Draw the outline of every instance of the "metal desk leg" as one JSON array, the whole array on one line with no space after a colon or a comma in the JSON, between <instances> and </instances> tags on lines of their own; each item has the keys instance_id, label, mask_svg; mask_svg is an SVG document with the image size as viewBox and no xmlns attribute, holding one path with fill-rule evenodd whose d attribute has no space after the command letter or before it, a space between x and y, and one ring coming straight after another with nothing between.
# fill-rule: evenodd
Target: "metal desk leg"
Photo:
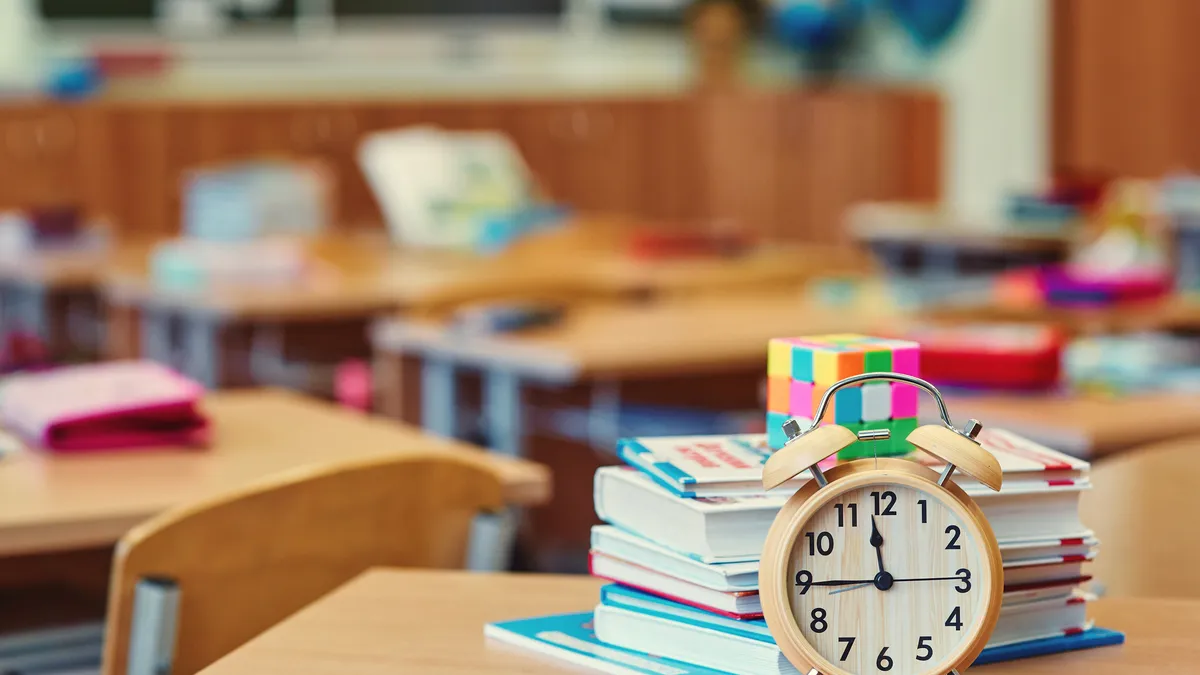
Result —
<instances>
[{"instance_id":1,"label":"metal desk leg","mask_svg":"<svg viewBox=\"0 0 1200 675\"><path fill-rule=\"evenodd\" d=\"M223 324L218 318L206 316L186 317L185 324L185 344L186 372L210 390L218 389L222 385L224 364L221 351L221 339Z\"/></svg>"},{"instance_id":2,"label":"metal desk leg","mask_svg":"<svg viewBox=\"0 0 1200 675\"><path fill-rule=\"evenodd\" d=\"M521 385L519 378L513 373L505 370L487 370L483 377L483 410L489 441L489 447L502 454L517 457L524 455L524 412L522 404Z\"/></svg>"},{"instance_id":3,"label":"metal desk leg","mask_svg":"<svg viewBox=\"0 0 1200 675\"><path fill-rule=\"evenodd\" d=\"M519 512L513 508L499 513L479 515L473 520L467 556L467 568L474 571L504 571L508 569L516 538Z\"/></svg>"},{"instance_id":4,"label":"metal desk leg","mask_svg":"<svg viewBox=\"0 0 1200 675\"><path fill-rule=\"evenodd\" d=\"M421 411L422 425L427 432L447 438L455 438L457 431L457 418L456 373L452 362L440 357L428 356L422 362Z\"/></svg>"},{"instance_id":5,"label":"metal desk leg","mask_svg":"<svg viewBox=\"0 0 1200 675\"><path fill-rule=\"evenodd\" d=\"M43 287L32 285L22 285L15 289L20 314L19 325L33 334L45 344L49 344L51 340L51 331L47 303L47 295Z\"/></svg>"},{"instance_id":6,"label":"metal desk leg","mask_svg":"<svg viewBox=\"0 0 1200 675\"><path fill-rule=\"evenodd\" d=\"M140 327L141 357L164 364L172 365L172 349L170 331L170 316L165 312L148 308L141 310L139 319Z\"/></svg>"}]
</instances>

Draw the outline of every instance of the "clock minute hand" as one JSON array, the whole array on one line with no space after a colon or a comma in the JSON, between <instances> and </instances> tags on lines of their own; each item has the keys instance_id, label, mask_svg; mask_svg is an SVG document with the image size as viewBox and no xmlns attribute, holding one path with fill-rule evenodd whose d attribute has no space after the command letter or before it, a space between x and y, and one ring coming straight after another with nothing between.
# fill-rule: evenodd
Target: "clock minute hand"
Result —
<instances>
[{"instance_id":1,"label":"clock minute hand","mask_svg":"<svg viewBox=\"0 0 1200 675\"><path fill-rule=\"evenodd\" d=\"M937 577L919 578L899 578L892 580L895 582L910 582L933 581L938 581L957 580L961 581L965 578L956 575L956 576Z\"/></svg>"},{"instance_id":2,"label":"clock minute hand","mask_svg":"<svg viewBox=\"0 0 1200 675\"><path fill-rule=\"evenodd\" d=\"M873 582L873 580L867 579L857 579L855 580L832 580L813 582L809 585L814 586L836 586L862 584L868 584Z\"/></svg>"}]
</instances>

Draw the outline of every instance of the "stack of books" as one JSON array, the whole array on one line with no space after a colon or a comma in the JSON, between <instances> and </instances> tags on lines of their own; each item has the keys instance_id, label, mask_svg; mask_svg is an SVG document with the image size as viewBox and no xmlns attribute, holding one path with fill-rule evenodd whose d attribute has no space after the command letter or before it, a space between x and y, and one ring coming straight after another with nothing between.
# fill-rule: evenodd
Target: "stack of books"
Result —
<instances>
[{"instance_id":1,"label":"stack of books","mask_svg":"<svg viewBox=\"0 0 1200 675\"><path fill-rule=\"evenodd\" d=\"M758 592L759 556L772 521L789 496L807 479L807 471L788 485L766 494L760 486L762 466L770 452L765 435L636 438L619 443L618 453L627 465L601 468L595 476L594 497L597 514L606 523L592 529L591 574L609 580L593 612L489 624L486 635L611 672L652 672L761 674L797 672L775 644L762 615ZM1003 489L997 494L961 473L954 480L979 504L995 532L1003 556L1005 592L999 621L977 664L1121 643L1123 635L1094 626L1087 620L1087 562L1095 557L1099 542L1079 519L1079 494L1090 487L1087 464L1005 431L988 429L978 439L997 458L1005 475ZM919 452L910 457L937 470L937 459Z\"/></svg>"}]
</instances>

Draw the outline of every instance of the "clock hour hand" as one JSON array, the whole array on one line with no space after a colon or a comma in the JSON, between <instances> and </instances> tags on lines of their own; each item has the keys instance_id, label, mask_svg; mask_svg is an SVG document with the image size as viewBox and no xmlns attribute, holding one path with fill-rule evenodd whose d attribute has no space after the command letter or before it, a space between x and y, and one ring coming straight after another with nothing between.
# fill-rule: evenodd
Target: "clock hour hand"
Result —
<instances>
[{"instance_id":1,"label":"clock hour hand","mask_svg":"<svg viewBox=\"0 0 1200 675\"><path fill-rule=\"evenodd\" d=\"M870 538L870 544L874 547L876 552L879 570L879 574L885 573L885 571L882 554L882 546L884 541L880 533L877 528L875 517L872 515L872 530Z\"/></svg>"}]
</instances>

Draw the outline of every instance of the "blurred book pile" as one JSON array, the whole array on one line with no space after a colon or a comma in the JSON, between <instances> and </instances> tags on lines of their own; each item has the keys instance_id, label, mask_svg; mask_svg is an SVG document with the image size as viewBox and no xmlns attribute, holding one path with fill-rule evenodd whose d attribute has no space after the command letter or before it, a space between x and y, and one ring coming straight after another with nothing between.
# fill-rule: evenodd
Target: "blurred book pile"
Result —
<instances>
[{"instance_id":1,"label":"blurred book pile","mask_svg":"<svg viewBox=\"0 0 1200 675\"><path fill-rule=\"evenodd\" d=\"M488 636L612 672L660 672L664 666L681 673L723 672L744 675L798 672L777 647L764 620L759 596L758 561L768 530L779 510L804 479L767 494L761 488L762 465L771 452L764 435L641 438L622 441L617 452L628 465L601 468L595 475L594 500L597 514L606 524L593 528L590 564L592 575L608 580L595 611L496 623L486 627ZM964 475L956 481L977 502L993 527L1002 553L1005 589L1000 617L989 642L976 665L1123 642L1123 635L1093 626L1087 617L1087 562L1095 557L1099 542L1080 520L1079 497L1089 486L1089 465L1005 431L988 429L980 437L981 444L998 458L1004 474L1004 488L997 494ZM919 452L910 458L938 470L937 459Z\"/></svg>"}]
</instances>

